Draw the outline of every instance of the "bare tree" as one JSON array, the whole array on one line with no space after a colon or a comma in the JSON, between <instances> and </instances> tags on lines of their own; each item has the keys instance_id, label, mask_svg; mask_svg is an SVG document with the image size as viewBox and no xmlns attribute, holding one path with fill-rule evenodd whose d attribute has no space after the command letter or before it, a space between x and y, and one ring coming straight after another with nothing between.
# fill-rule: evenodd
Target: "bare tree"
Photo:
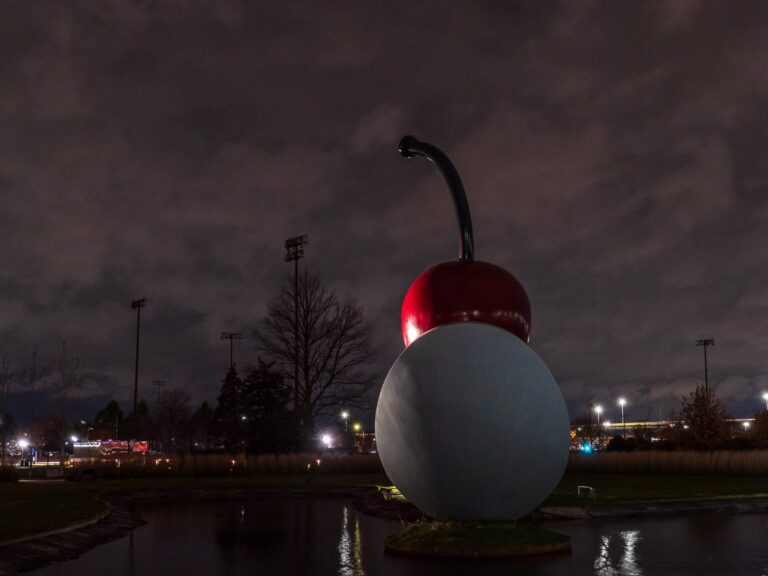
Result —
<instances>
[{"instance_id":1,"label":"bare tree","mask_svg":"<svg viewBox=\"0 0 768 576\"><path fill-rule=\"evenodd\" d=\"M9 389L14 379L14 375L6 358L2 357L0 361L0 430L1 434L0 439L2 446L0 458L0 466L5 466L7 437L7 431L10 418L8 412L8 401Z\"/></svg>"},{"instance_id":2,"label":"bare tree","mask_svg":"<svg viewBox=\"0 0 768 576\"><path fill-rule=\"evenodd\" d=\"M67 348L66 341L62 341L61 354L55 355L49 366L45 369L44 386L51 392L51 397L57 401L55 407L50 416L54 420L58 423L56 427L49 427L48 438L40 438L40 444L59 445L62 456L64 452L64 446L69 420L69 405L72 398L81 388L83 380L80 358L69 355ZM51 437L51 430L56 430L55 437Z\"/></svg>"},{"instance_id":3,"label":"bare tree","mask_svg":"<svg viewBox=\"0 0 768 576\"><path fill-rule=\"evenodd\" d=\"M190 414L189 403L190 399L188 394L181 390L172 389L163 391L158 395L155 414L157 429L157 436L165 451L175 451L177 447L184 446L185 439L189 425Z\"/></svg>"},{"instance_id":4,"label":"bare tree","mask_svg":"<svg viewBox=\"0 0 768 576\"><path fill-rule=\"evenodd\" d=\"M373 383L373 378L367 369L372 357L368 331L361 309L352 298L340 302L335 293L323 285L318 276L305 271L298 284L298 327L294 320L294 282L286 281L279 295L270 303L267 315L260 323L254 334L258 350L288 382L294 382L294 339L298 333L299 394L297 408L304 431L311 430L316 417L336 412L343 407L364 407L367 403L367 393Z\"/></svg>"}]
</instances>

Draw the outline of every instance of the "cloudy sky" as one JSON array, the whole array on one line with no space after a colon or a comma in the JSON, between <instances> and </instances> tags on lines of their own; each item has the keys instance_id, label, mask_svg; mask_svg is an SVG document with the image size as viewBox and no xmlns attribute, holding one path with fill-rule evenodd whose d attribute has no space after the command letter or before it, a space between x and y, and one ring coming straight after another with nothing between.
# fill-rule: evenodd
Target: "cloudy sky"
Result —
<instances>
[{"instance_id":1,"label":"cloudy sky","mask_svg":"<svg viewBox=\"0 0 768 576\"><path fill-rule=\"evenodd\" d=\"M291 235L309 234L305 263L340 293L357 297L371 323L381 380L401 349L398 311L406 288L423 269L457 255L457 230L451 201L437 171L425 161L406 161L397 154L397 141L406 132L438 145L450 155L464 178L474 219L477 258L506 266L527 286L533 309L532 345L554 371L574 415L594 400L613 406L618 395L628 397L630 419L669 414L702 377L702 354L693 339L711 336L710 377L731 413L751 415L768 385L768 109L768 4L708 2L347 2L301 3L112 1L2 2L0 19L0 351L16 370L28 369L36 346L41 366L66 342L90 375L80 395L83 415L113 396L128 409L132 392L135 317L130 300L148 298L142 318L142 385L149 399L154 378L188 390L196 401L215 398L229 355L221 330L250 332L291 268L283 262L283 241ZM252 341L237 346L238 364L256 360ZM21 388L11 397L21 418L32 398Z\"/></svg>"}]
</instances>

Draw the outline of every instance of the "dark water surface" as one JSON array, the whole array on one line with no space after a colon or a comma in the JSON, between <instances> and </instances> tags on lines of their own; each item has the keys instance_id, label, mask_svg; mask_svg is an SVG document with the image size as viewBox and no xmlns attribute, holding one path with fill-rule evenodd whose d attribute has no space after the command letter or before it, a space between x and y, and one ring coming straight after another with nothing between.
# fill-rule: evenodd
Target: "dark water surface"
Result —
<instances>
[{"instance_id":1,"label":"dark water surface","mask_svg":"<svg viewBox=\"0 0 768 576\"><path fill-rule=\"evenodd\" d=\"M559 522L545 524L545 528L571 535L574 552L527 559L443 561L392 556L383 553L383 537L399 529L397 522L373 518L357 513L347 501L330 499L269 500L249 499L151 505L139 511L149 523L119 540L101 546L72 561L56 564L33 573L37 576L130 575L238 576L299 575L383 576L524 574L529 575L595 575L602 576L681 575L768 576L768 514L686 516L681 518Z\"/></svg>"}]
</instances>

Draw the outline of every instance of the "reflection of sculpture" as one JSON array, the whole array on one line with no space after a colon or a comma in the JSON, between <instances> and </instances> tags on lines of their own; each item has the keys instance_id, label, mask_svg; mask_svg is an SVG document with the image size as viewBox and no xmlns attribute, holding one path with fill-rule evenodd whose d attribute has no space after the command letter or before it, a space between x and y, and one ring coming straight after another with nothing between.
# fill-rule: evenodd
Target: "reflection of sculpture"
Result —
<instances>
[{"instance_id":1,"label":"reflection of sculpture","mask_svg":"<svg viewBox=\"0 0 768 576\"><path fill-rule=\"evenodd\" d=\"M566 406L554 378L538 356L526 344L530 328L530 308L526 292L513 275L494 265L473 261L474 245L469 208L461 181L451 162L438 148L406 136L399 145L403 156L423 155L437 164L451 189L460 224L460 261L442 264L424 273L409 289L402 308L402 331L407 348L396 361L385 380L378 402L376 417L377 446L386 473L406 497L427 513L439 518L476 519L512 519L528 513L548 495L562 476L568 458L569 420Z\"/></svg>"}]
</instances>

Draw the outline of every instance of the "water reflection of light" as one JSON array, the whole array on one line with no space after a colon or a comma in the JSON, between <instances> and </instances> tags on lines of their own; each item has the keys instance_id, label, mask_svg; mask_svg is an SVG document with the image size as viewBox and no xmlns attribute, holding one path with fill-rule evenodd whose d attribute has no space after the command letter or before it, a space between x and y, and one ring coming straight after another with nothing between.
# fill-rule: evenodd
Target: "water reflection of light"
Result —
<instances>
[{"instance_id":1,"label":"water reflection of light","mask_svg":"<svg viewBox=\"0 0 768 576\"><path fill-rule=\"evenodd\" d=\"M338 574L341 576L365 576L365 573L362 562L362 553L361 532L358 518L356 516L354 531L350 535L349 524L349 511L348 506L344 506L342 517L342 528L338 548L340 565Z\"/></svg>"},{"instance_id":2,"label":"water reflection of light","mask_svg":"<svg viewBox=\"0 0 768 576\"><path fill-rule=\"evenodd\" d=\"M636 546L641 538L638 530L621 531L618 535L607 535L602 537L594 563L595 576L643 576L642 570L637 563ZM611 551L619 554L616 563L611 559Z\"/></svg>"}]
</instances>

